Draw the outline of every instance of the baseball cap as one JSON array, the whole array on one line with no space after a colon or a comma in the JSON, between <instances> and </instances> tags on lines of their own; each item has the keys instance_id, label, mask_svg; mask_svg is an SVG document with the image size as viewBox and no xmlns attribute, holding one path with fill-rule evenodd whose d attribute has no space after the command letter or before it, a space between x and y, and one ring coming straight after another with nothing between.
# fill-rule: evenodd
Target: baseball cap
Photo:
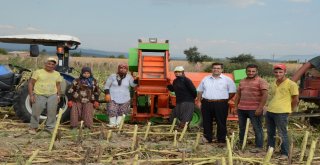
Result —
<instances>
[{"instance_id":1,"label":"baseball cap","mask_svg":"<svg viewBox=\"0 0 320 165\"><path fill-rule=\"evenodd\" d=\"M176 73L176 71L180 72L185 70L184 69L183 66L178 66L177 67L176 66L174 70Z\"/></svg>"},{"instance_id":2,"label":"baseball cap","mask_svg":"<svg viewBox=\"0 0 320 165\"><path fill-rule=\"evenodd\" d=\"M46 62L52 62L57 63L57 60L53 57L48 57L46 60Z\"/></svg>"},{"instance_id":3,"label":"baseball cap","mask_svg":"<svg viewBox=\"0 0 320 165\"><path fill-rule=\"evenodd\" d=\"M286 70L286 68L285 64L277 64L275 65L274 65L273 69L279 69Z\"/></svg>"}]
</instances>

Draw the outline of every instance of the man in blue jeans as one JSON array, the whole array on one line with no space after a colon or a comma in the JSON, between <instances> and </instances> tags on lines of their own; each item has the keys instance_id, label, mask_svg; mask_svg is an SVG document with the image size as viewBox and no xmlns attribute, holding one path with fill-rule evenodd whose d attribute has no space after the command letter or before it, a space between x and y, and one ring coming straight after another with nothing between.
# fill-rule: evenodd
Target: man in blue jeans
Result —
<instances>
[{"instance_id":1,"label":"man in blue jeans","mask_svg":"<svg viewBox=\"0 0 320 165\"><path fill-rule=\"evenodd\" d=\"M235 107L238 111L239 128L239 132L240 144L244 143L243 142L246 126L247 117L249 118L252 124L255 135L255 149L250 151L256 153L262 151L263 145L263 136L262 119L263 109L266 103L268 96L268 84L265 80L258 76L258 66L254 64L250 64L246 67L246 71L247 77L239 82L239 86L237 92L235 103Z\"/></svg>"},{"instance_id":2,"label":"man in blue jeans","mask_svg":"<svg viewBox=\"0 0 320 165\"><path fill-rule=\"evenodd\" d=\"M297 106L299 101L298 97L299 93L297 84L289 79L285 77L286 71L286 66L283 64L278 64L274 66L274 75L276 79L271 85L271 100L268 106L268 109L266 115L267 128L268 140L268 147L275 147L275 141L276 129L278 129L278 133L281 139L281 154L280 159L288 159L289 149L289 139L287 134L288 116Z\"/></svg>"}]
</instances>

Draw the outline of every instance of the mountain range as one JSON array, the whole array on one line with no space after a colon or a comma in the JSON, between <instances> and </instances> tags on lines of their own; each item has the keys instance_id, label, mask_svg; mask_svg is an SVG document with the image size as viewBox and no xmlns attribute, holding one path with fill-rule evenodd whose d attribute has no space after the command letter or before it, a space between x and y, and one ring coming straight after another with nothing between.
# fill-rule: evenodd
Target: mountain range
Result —
<instances>
[{"instance_id":1,"label":"mountain range","mask_svg":"<svg viewBox=\"0 0 320 165\"><path fill-rule=\"evenodd\" d=\"M120 55L124 55L127 59L128 55L128 52L105 51L103 50L89 49L79 48L78 49L70 51L70 53L81 53L82 56L106 57L112 56L116 57ZM274 57L274 59L268 58L263 59L259 59L257 60L274 61L293 61L304 62L309 60L315 57L320 55L320 54L315 54L311 55L286 55L282 56ZM4 43L0 43L0 48L4 48L8 51L29 51L29 45L27 44L20 44ZM56 50L55 51L55 47L45 46L40 45L39 48L40 52L44 51L49 54L55 54ZM176 56L175 55L171 55L171 59L176 60L184 60L186 59L184 55L180 55Z\"/></svg>"}]
</instances>

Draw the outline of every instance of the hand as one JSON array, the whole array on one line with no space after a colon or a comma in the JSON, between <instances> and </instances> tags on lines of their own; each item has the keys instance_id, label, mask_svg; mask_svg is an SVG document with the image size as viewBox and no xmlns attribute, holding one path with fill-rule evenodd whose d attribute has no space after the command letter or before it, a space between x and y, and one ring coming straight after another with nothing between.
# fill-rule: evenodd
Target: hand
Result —
<instances>
[{"instance_id":1,"label":"hand","mask_svg":"<svg viewBox=\"0 0 320 165\"><path fill-rule=\"evenodd\" d=\"M33 95L29 95L30 98L29 99L32 104L35 103L35 96Z\"/></svg>"},{"instance_id":2,"label":"hand","mask_svg":"<svg viewBox=\"0 0 320 165\"><path fill-rule=\"evenodd\" d=\"M59 94L57 97L57 103L61 102L59 101L61 100Z\"/></svg>"},{"instance_id":3,"label":"hand","mask_svg":"<svg viewBox=\"0 0 320 165\"><path fill-rule=\"evenodd\" d=\"M93 106L96 110L99 106L99 102L95 101L94 100Z\"/></svg>"},{"instance_id":4,"label":"hand","mask_svg":"<svg viewBox=\"0 0 320 165\"><path fill-rule=\"evenodd\" d=\"M68 106L70 109L73 105L73 101L68 101L67 106L68 104Z\"/></svg>"},{"instance_id":5,"label":"hand","mask_svg":"<svg viewBox=\"0 0 320 165\"><path fill-rule=\"evenodd\" d=\"M261 116L263 113L263 109L262 108L258 108L255 112L255 116Z\"/></svg>"},{"instance_id":6,"label":"hand","mask_svg":"<svg viewBox=\"0 0 320 165\"><path fill-rule=\"evenodd\" d=\"M108 95L105 95L105 100L108 104L111 100L111 98L110 94L106 94Z\"/></svg>"}]
</instances>

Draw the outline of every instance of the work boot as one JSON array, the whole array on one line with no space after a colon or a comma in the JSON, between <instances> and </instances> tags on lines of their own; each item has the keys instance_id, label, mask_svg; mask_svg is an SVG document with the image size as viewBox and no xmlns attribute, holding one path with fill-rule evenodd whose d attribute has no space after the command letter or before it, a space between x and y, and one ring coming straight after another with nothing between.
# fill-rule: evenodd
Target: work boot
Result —
<instances>
[{"instance_id":1,"label":"work boot","mask_svg":"<svg viewBox=\"0 0 320 165\"><path fill-rule=\"evenodd\" d=\"M119 126L120 126L122 119L124 119L124 115L122 116L118 116L116 120L116 125Z\"/></svg>"},{"instance_id":2,"label":"work boot","mask_svg":"<svg viewBox=\"0 0 320 165\"><path fill-rule=\"evenodd\" d=\"M36 135L37 133L37 129L33 128L30 128L28 131L28 133L32 135Z\"/></svg>"},{"instance_id":3,"label":"work boot","mask_svg":"<svg viewBox=\"0 0 320 165\"><path fill-rule=\"evenodd\" d=\"M110 117L109 120L109 124L106 125L111 128L116 128L117 126L117 118L115 117Z\"/></svg>"}]
</instances>

